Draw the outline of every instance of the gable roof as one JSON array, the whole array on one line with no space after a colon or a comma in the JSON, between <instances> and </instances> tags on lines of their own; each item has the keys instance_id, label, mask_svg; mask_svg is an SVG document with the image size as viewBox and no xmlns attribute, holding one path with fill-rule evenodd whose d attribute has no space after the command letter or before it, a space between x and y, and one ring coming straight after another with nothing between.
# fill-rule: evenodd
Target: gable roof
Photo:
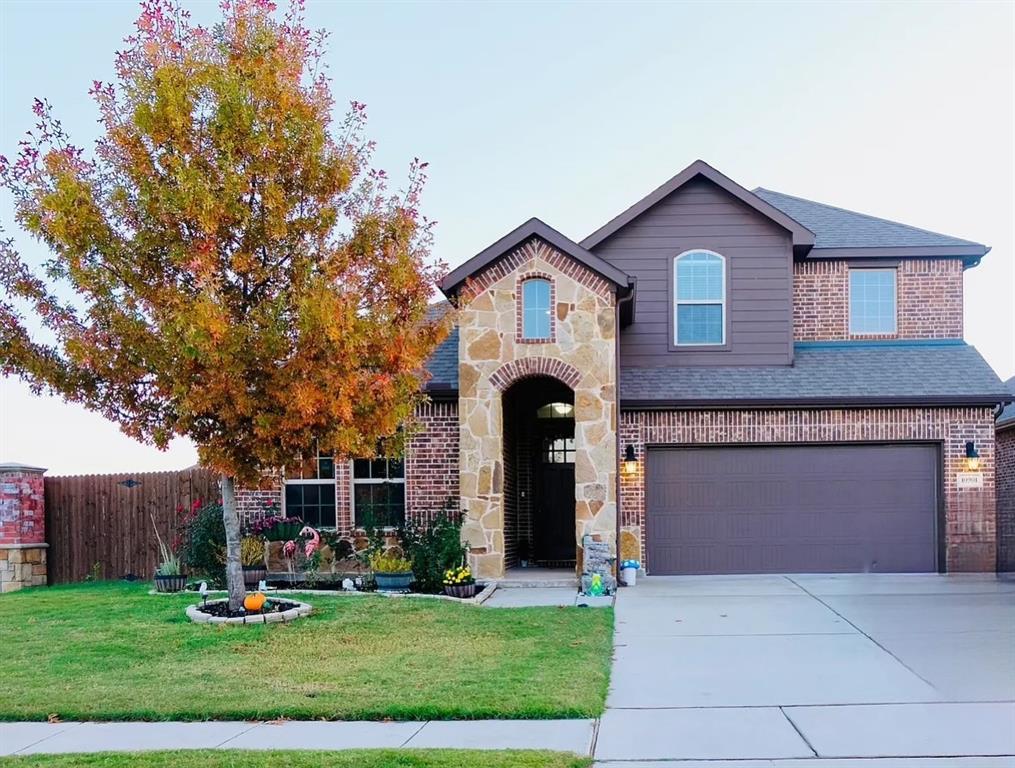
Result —
<instances>
[{"instance_id":1,"label":"gable roof","mask_svg":"<svg viewBox=\"0 0 1015 768\"><path fill-rule=\"evenodd\" d=\"M615 266L587 250L537 218L533 217L468 260L463 264L449 273L438 284L443 293L450 297L454 295L465 280L483 269L534 237L540 238L550 245L626 291L634 285L634 279Z\"/></svg>"},{"instance_id":2,"label":"gable roof","mask_svg":"<svg viewBox=\"0 0 1015 768\"><path fill-rule=\"evenodd\" d=\"M1008 392L1013 399L1013 402L1008 403L997 418L996 423L996 428L1006 428L1015 427L1015 375L1005 382Z\"/></svg>"},{"instance_id":3,"label":"gable roof","mask_svg":"<svg viewBox=\"0 0 1015 768\"><path fill-rule=\"evenodd\" d=\"M742 186L701 160L697 160L689 166L584 239L579 245L590 250L669 195L690 181L700 176L712 182L791 233L795 255L801 256L806 254L815 243L815 233L794 218Z\"/></svg>"},{"instance_id":4,"label":"gable roof","mask_svg":"<svg viewBox=\"0 0 1015 768\"><path fill-rule=\"evenodd\" d=\"M897 222L805 199L759 187L753 191L758 196L811 229L816 235L814 247L809 255L813 258L871 255L888 256L940 256L965 257L967 266L977 262L991 249L979 243L933 232ZM878 248L878 254L850 252Z\"/></svg>"},{"instance_id":5,"label":"gable roof","mask_svg":"<svg viewBox=\"0 0 1015 768\"><path fill-rule=\"evenodd\" d=\"M959 340L932 341L820 342L795 344L794 361L792 366L690 366L620 369L620 398L623 407L701 407L718 404L730 407L888 405L996 405L1006 399L1005 386L975 348Z\"/></svg>"}]
</instances>

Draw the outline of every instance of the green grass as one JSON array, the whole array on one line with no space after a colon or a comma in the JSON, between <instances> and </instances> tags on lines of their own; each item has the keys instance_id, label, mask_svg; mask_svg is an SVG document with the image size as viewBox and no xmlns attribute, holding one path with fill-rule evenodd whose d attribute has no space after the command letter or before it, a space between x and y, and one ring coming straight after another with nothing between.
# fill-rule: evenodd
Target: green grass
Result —
<instances>
[{"instance_id":1,"label":"green grass","mask_svg":"<svg viewBox=\"0 0 1015 768\"><path fill-rule=\"evenodd\" d=\"M0 758L0 768L273 768L278 765L290 768L405 768L588 768L593 761L565 753L526 751L418 750L283 751L270 752L203 750L141 753L108 753L72 755L48 755Z\"/></svg>"},{"instance_id":2,"label":"green grass","mask_svg":"<svg viewBox=\"0 0 1015 768\"><path fill-rule=\"evenodd\" d=\"M614 615L611 609L553 608L494 609L426 599L393 599L376 596L303 596L315 606L315 614L289 625L227 627L192 624L183 609L196 595L148 596L148 584L102 583L32 589L0 596L0 720L45 720L51 713L63 719L116 720L293 719L453 719L587 717L602 713L607 691Z\"/></svg>"}]
</instances>

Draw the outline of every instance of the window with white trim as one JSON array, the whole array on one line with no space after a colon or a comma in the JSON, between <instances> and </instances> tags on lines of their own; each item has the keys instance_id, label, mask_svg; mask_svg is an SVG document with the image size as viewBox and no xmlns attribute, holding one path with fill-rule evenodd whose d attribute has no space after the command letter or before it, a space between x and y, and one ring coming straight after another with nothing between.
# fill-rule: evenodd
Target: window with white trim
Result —
<instances>
[{"instance_id":1,"label":"window with white trim","mask_svg":"<svg viewBox=\"0 0 1015 768\"><path fill-rule=\"evenodd\" d=\"M400 459L376 458L374 459L354 459L352 470L352 495L354 524L359 528L370 528L392 526L401 526L405 521L405 487L404 462Z\"/></svg>"},{"instance_id":2,"label":"window with white trim","mask_svg":"<svg viewBox=\"0 0 1015 768\"><path fill-rule=\"evenodd\" d=\"M291 478L288 474L285 481L284 506L284 514L289 517L298 517L314 528L336 528L336 494L335 465L333 457L319 455L309 467L299 467Z\"/></svg>"},{"instance_id":3,"label":"window with white trim","mask_svg":"<svg viewBox=\"0 0 1015 768\"><path fill-rule=\"evenodd\" d=\"M702 250L692 250L676 256L673 263L674 304L674 343L678 346L692 346L725 345L726 289L726 262L724 257L714 252Z\"/></svg>"},{"instance_id":4,"label":"window with white trim","mask_svg":"<svg viewBox=\"0 0 1015 768\"><path fill-rule=\"evenodd\" d=\"M522 283L522 339L531 340L551 339L551 284L549 280L544 278L529 278Z\"/></svg>"},{"instance_id":5,"label":"window with white trim","mask_svg":"<svg viewBox=\"0 0 1015 768\"><path fill-rule=\"evenodd\" d=\"M897 333L897 300L896 269L849 269L849 325L850 333L856 335L890 335Z\"/></svg>"}]
</instances>

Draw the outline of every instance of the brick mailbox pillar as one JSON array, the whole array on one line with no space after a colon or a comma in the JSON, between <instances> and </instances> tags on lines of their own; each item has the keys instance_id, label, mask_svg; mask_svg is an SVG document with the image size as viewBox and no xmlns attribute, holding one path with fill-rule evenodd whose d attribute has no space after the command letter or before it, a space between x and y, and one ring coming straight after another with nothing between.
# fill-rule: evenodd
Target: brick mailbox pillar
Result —
<instances>
[{"instance_id":1,"label":"brick mailbox pillar","mask_svg":"<svg viewBox=\"0 0 1015 768\"><path fill-rule=\"evenodd\" d=\"M17 464L0 464L0 592L10 592L31 586L45 586L47 582L44 487L44 469Z\"/></svg>"}]
</instances>

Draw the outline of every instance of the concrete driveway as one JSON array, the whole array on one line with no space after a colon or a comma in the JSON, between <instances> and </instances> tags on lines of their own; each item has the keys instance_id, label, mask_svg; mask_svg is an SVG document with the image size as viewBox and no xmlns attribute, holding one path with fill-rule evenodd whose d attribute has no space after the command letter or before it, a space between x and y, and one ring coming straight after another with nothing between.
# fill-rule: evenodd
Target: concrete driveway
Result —
<instances>
[{"instance_id":1,"label":"concrete driveway","mask_svg":"<svg viewBox=\"0 0 1015 768\"><path fill-rule=\"evenodd\" d=\"M960 766L1015 766L1015 705L1015 583L979 576L897 575L816 575L812 576L650 577L618 595L615 661L606 712L599 727L595 755L605 767L612 761L701 761L712 768L726 764L718 761L766 760L765 766L879 766L878 758L895 758L883 765Z\"/></svg>"}]
</instances>

